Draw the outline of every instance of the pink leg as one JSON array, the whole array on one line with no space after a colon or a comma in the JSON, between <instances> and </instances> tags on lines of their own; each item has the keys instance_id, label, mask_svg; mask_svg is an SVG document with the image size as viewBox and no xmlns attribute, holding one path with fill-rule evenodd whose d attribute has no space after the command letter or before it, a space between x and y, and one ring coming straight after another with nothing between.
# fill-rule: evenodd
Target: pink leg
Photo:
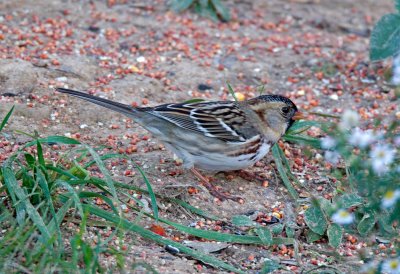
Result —
<instances>
[{"instance_id":1,"label":"pink leg","mask_svg":"<svg viewBox=\"0 0 400 274\"><path fill-rule=\"evenodd\" d=\"M191 169L191 170L194 175L202 182L203 186L205 186L212 196L213 196L221 200L222 201L227 200L231 200L235 201L239 203L243 203L244 201L241 197L233 196L226 194L222 193L215 189L215 187L210 183L208 179L204 177L201 173L194 168Z\"/></svg>"}]
</instances>

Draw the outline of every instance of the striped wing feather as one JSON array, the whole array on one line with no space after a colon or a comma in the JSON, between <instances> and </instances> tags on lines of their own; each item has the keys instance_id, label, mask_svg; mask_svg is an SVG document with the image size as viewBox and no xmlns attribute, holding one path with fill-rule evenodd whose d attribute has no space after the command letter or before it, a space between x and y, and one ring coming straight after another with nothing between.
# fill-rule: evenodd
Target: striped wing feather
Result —
<instances>
[{"instance_id":1,"label":"striped wing feather","mask_svg":"<svg viewBox=\"0 0 400 274\"><path fill-rule=\"evenodd\" d=\"M247 122L244 114L235 103L227 102L202 102L200 103L169 104L163 105L147 110L147 112L158 117L166 120L184 129L194 131L202 134L208 137L217 138L224 141L237 142L244 142L245 138L238 129Z\"/></svg>"}]
</instances>

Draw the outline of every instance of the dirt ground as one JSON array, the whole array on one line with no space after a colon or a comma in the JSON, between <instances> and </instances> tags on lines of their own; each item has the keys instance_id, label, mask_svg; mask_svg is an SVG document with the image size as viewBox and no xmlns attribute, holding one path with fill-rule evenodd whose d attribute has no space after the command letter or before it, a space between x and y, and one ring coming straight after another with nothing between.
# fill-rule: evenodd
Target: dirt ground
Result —
<instances>
[{"instance_id":1,"label":"dirt ground","mask_svg":"<svg viewBox=\"0 0 400 274\"><path fill-rule=\"evenodd\" d=\"M245 198L244 205L230 201L217 201L201 186L193 175L181 169L166 150L142 128L135 124L128 118L102 108L55 92L54 87L59 86L82 90L130 105L149 106L171 102L180 102L195 98L211 100L232 100L226 85L227 81L247 98L257 96L259 85L265 85L265 92L289 96L300 109L339 115L344 108L364 109L364 121L391 111L399 111L391 91L382 84L382 80L369 63L368 52L369 33L377 19L393 10L392 0L269 0L223 1L232 11L233 20L228 23L214 22L190 12L178 14L169 11L164 1L107 1L48 0L26 1L0 1L0 118L15 104L17 108L7 129L7 138L18 144L25 142L28 138L19 134L11 134L13 129L32 133L36 129L42 136L63 135L73 137L93 146L108 145L116 152L127 152L143 168L157 192L172 196L178 196L191 204L227 220L236 215L255 211L282 214L282 222L295 221L302 209L292 209L292 202L275 169L270 155L250 170L262 175L269 182L268 186L236 176L214 175L214 183L223 190ZM231 245L216 256L235 265L246 267L249 272L259 270L265 256L290 261L287 265L287 272L297 272L315 267L314 259L330 264L347 273L351 273L359 263L357 251L346 247L346 242L341 248L341 260L331 256L333 249L323 242L310 246L303 239L299 263L279 248L264 248L249 246ZM129 258L131 262L146 261L161 273L221 272L189 258L169 254L161 246L127 235L126 243L130 243ZM309 157L305 157L303 147L285 143L285 153L293 162L293 170L305 187L318 195L331 195L335 187L325 170L318 151L311 150ZM200 221L182 210L165 206L159 213L164 217L186 225ZM115 179L144 186L139 174L127 177L125 171L132 167L118 166L112 169ZM200 193L188 195L188 186L195 186ZM305 190L298 188L299 192L309 197Z\"/></svg>"}]
</instances>

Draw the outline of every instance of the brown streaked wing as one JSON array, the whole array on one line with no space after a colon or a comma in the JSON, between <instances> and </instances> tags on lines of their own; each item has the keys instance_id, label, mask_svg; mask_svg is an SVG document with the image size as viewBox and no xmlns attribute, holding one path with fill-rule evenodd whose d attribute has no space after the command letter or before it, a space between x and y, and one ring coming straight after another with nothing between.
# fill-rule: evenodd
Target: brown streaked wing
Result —
<instances>
[{"instance_id":1,"label":"brown streaked wing","mask_svg":"<svg viewBox=\"0 0 400 274\"><path fill-rule=\"evenodd\" d=\"M159 106L145 111L168 121L182 128L200 133L208 137L217 138L224 141L237 142L242 142L246 140L244 136L240 132L238 128L246 123L246 117L242 110L240 110L236 104L232 102L199 102L201 103L178 104L168 104Z\"/></svg>"}]
</instances>

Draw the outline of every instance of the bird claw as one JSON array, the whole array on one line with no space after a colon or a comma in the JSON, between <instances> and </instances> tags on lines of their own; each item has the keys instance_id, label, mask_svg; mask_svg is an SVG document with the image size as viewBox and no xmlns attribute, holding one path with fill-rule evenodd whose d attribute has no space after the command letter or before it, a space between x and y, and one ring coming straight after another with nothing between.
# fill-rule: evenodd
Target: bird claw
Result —
<instances>
[{"instance_id":1,"label":"bird claw","mask_svg":"<svg viewBox=\"0 0 400 274\"><path fill-rule=\"evenodd\" d=\"M256 174L256 173L243 170L240 170L236 172L238 176L248 181L252 181L255 180L261 183L263 183L266 179Z\"/></svg>"},{"instance_id":2,"label":"bird claw","mask_svg":"<svg viewBox=\"0 0 400 274\"><path fill-rule=\"evenodd\" d=\"M239 203L242 204L244 203L244 199L238 196L231 196L233 195L223 193L219 191L213 186L209 183L207 184L203 182L202 181L203 186L205 186L211 195L219 199L220 201L231 200Z\"/></svg>"},{"instance_id":3,"label":"bird claw","mask_svg":"<svg viewBox=\"0 0 400 274\"><path fill-rule=\"evenodd\" d=\"M206 187L210 194L215 197L222 201L229 200L231 200L239 203L242 204L244 203L244 199L240 197L222 193L215 188L209 181L206 177L205 177L199 172L196 169L192 168L191 170L195 176L199 178L200 179L203 186Z\"/></svg>"}]
</instances>

